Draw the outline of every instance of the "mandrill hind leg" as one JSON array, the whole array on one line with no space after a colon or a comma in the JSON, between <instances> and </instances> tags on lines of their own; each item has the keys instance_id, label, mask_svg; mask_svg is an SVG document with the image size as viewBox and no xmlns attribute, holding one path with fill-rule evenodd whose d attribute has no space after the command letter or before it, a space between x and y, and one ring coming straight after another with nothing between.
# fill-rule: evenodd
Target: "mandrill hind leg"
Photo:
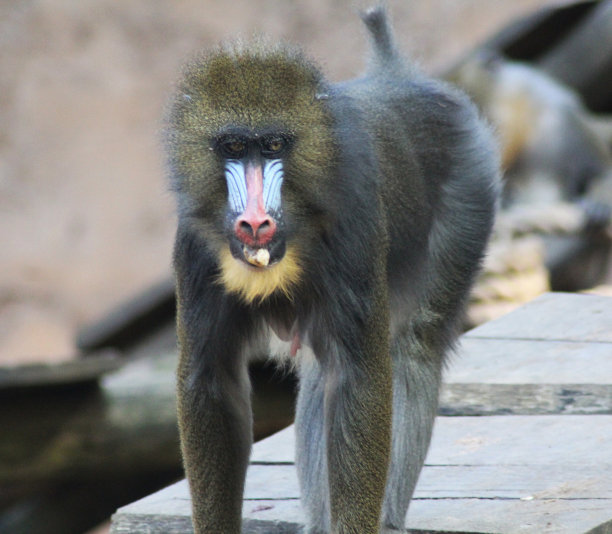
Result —
<instances>
[{"instance_id":1,"label":"mandrill hind leg","mask_svg":"<svg viewBox=\"0 0 612 534\"><path fill-rule=\"evenodd\" d=\"M393 407L391 460L388 474L383 513L383 534L405 532L405 524L408 507L429 446L433 424L438 404L438 394L441 377L441 358L427 350L411 334L404 334L396 337L391 346L393 361Z\"/></svg>"},{"instance_id":2,"label":"mandrill hind leg","mask_svg":"<svg viewBox=\"0 0 612 534\"><path fill-rule=\"evenodd\" d=\"M313 359L302 363L300 371L300 387L296 411L296 421L295 425L297 442L296 453L296 463L301 490L302 501L307 517L306 534L326 534L330 527L330 520L328 478L324 421L324 376L317 361Z\"/></svg>"}]
</instances>

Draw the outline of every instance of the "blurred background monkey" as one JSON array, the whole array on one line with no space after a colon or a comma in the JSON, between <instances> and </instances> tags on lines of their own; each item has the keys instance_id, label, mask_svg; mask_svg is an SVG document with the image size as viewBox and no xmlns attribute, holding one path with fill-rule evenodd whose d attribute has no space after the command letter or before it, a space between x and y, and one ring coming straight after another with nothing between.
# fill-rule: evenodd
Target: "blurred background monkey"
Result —
<instances>
[{"instance_id":1,"label":"blurred background monkey","mask_svg":"<svg viewBox=\"0 0 612 534\"><path fill-rule=\"evenodd\" d=\"M496 228L498 236L507 234L540 236L544 247L544 261L548 274L550 288L554 291L576 291L602 284L609 276L612 245L612 121L609 116L591 113L582 103L580 95L534 66L505 59L495 51L484 48L475 51L446 73L445 78L466 91L495 128L500 140L504 178L504 189Z\"/></svg>"},{"instance_id":2,"label":"blurred background monkey","mask_svg":"<svg viewBox=\"0 0 612 534\"><path fill-rule=\"evenodd\" d=\"M232 44L203 55L187 66L170 106L166 134L169 165L179 210L174 258L177 286L180 359L178 374L178 412L184 462L192 496L195 533L240 533L243 487L252 438L248 360L277 338L285 342L287 357L296 362L301 377L296 419L297 465L309 533L353 533L404 532L405 514L430 441L445 353L451 347L492 226L499 184L497 154L489 131L463 93L427 78L398 56L382 9L376 7L362 15L373 44L373 57L364 77L338 84L327 83L315 66L293 47L261 42Z\"/></svg>"}]
</instances>

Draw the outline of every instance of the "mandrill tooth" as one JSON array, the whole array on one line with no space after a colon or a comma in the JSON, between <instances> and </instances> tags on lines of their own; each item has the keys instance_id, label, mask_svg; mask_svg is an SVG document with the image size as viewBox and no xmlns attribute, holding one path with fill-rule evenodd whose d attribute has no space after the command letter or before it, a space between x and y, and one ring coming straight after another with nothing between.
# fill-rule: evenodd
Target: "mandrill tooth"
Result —
<instances>
[{"instance_id":1,"label":"mandrill tooth","mask_svg":"<svg viewBox=\"0 0 612 534\"><path fill-rule=\"evenodd\" d=\"M267 266L269 262L270 256L269 250L261 248L263 249L259 249L255 255L255 260L257 265L263 266Z\"/></svg>"},{"instance_id":2,"label":"mandrill tooth","mask_svg":"<svg viewBox=\"0 0 612 534\"><path fill-rule=\"evenodd\" d=\"M245 246L243 250L244 255L246 260L251 264L258 267L265 267L269 265L270 254L268 250L264 248L260 248L255 251L249 247Z\"/></svg>"}]
</instances>

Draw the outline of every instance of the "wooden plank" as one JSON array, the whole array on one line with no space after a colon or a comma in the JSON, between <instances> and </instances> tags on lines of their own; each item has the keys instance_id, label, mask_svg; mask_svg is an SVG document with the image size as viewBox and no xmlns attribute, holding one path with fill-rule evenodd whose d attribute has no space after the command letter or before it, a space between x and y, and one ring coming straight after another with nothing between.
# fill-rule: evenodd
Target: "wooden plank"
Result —
<instances>
[{"instance_id":1,"label":"wooden plank","mask_svg":"<svg viewBox=\"0 0 612 534\"><path fill-rule=\"evenodd\" d=\"M292 425L271 436L264 440L254 444L251 457L251 464L264 464L268 463L276 465L286 463L292 464L294 462L295 434L294 426Z\"/></svg>"},{"instance_id":2,"label":"wooden plank","mask_svg":"<svg viewBox=\"0 0 612 534\"><path fill-rule=\"evenodd\" d=\"M443 465L471 463L481 465L516 464L539 465L569 461L585 465L612 464L612 415L594 415L590 416L503 416L471 417L438 417L426 463L430 465ZM295 438L293 425L255 445L251 462L259 465L267 463L274 465L294 463ZM272 461L272 450L277 450L278 461ZM558 437L563 435L563 443Z\"/></svg>"},{"instance_id":3,"label":"wooden plank","mask_svg":"<svg viewBox=\"0 0 612 534\"><path fill-rule=\"evenodd\" d=\"M473 417L438 417L426 463L432 465L468 464L473 465L529 465L572 464L604 466L612 464L612 416L606 415L590 416L499 416Z\"/></svg>"},{"instance_id":4,"label":"wooden plank","mask_svg":"<svg viewBox=\"0 0 612 534\"><path fill-rule=\"evenodd\" d=\"M0 429L0 494L0 533L60 533L83 532L110 515L120 505L152 491L180 476L181 462L176 421L174 368L176 359L172 353L135 361L114 357L108 362L89 357L61 366L60 370L30 369L20 375L20 384L28 389L0 389ZM105 374L99 381L98 375L117 364L124 366L119 371Z\"/></svg>"},{"instance_id":5,"label":"wooden plank","mask_svg":"<svg viewBox=\"0 0 612 534\"><path fill-rule=\"evenodd\" d=\"M113 518L111 534L185 534L193 532L190 521L190 501L187 483L183 480L156 493L119 510ZM244 524L243 532L250 534L267 534L296 533L303 520L303 513L298 499L270 499L254 500L246 498L243 507ZM295 470L292 465L284 468L291 469L295 478ZM268 465L267 469L276 469Z\"/></svg>"},{"instance_id":6,"label":"wooden plank","mask_svg":"<svg viewBox=\"0 0 612 534\"><path fill-rule=\"evenodd\" d=\"M175 403L174 355L166 354L153 358L128 362L122 360L123 366L119 371L105 375L100 381L100 387L83 389L59 390L30 390L27 395L5 392L3 408L0 412L0 428L11 429L0 434L0 496L21 487L46 487L73 479L77 476L88 477L102 476L113 470L124 475L142 476L154 469L169 472L180 469L180 453L177 446L178 437ZM86 365L87 359L79 362Z\"/></svg>"},{"instance_id":7,"label":"wooden plank","mask_svg":"<svg viewBox=\"0 0 612 534\"><path fill-rule=\"evenodd\" d=\"M408 527L425 533L448 532L498 533L521 532L539 534L573 534L603 532L612 527L612 437L612 416L508 416L504 417L441 417L437 420L431 447L408 518ZM304 516L299 504L299 491L295 469L292 464L294 437L292 429L288 429L255 446L253 461L248 473L243 511L245 520L243 533L297 533ZM117 511L113 521L113 534L126 533L189 532L189 497L187 487L184 481ZM167 530L177 525L184 530Z\"/></svg>"},{"instance_id":8,"label":"wooden plank","mask_svg":"<svg viewBox=\"0 0 612 534\"><path fill-rule=\"evenodd\" d=\"M189 534L193 534L190 517L183 515L170 515L146 513L142 515L134 514L127 516L116 515L111 525L111 534Z\"/></svg>"},{"instance_id":9,"label":"wooden plank","mask_svg":"<svg viewBox=\"0 0 612 534\"><path fill-rule=\"evenodd\" d=\"M434 465L461 464L466 460L479 464L517 463L523 456L529 465L563 461L564 458L584 465L612 463L612 416L606 415L588 416L489 416L480 418L468 417L437 417L434 433L426 464ZM294 460L295 440L294 427L292 426L254 445L251 464L292 464ZM559 443L559 436L564 436L564 443Z\"/></svg>"},{"instance_id":10,"label":"wooden plank","mask_svg":"<svg viewBox=\"0 0 612 534\"><path fill-rule=\"evenodd\" d=\"M416 532L530 533L547 534L602 534L612 530L612 415L550 415L514 416L439 417L436 422L432 443L411 508L407 525ZM612 402L612 298L564 294L547 294L514 312L465 334L447 377L442 406L475 413L514 413L521 410L531 413L609 413ZM247 478L244 505L244 532L298 533L303 517L299 502L299 488L293 463L295 436L291 427L255 445ZM175 532L189 532L189 497L185 482L169 488L170 494L150 497L119 510L114 519L112 532L172 532L173 525L183 525ZM128 526L139 521L146 527Z\"/></svg>"},{"instance_id":11,"label":"wooden plank","mask_svg":"<svg viewBox=\"0 0 612 534\"><path fill-rule=\"evenodd\" d=\"M569 384L574 383L612 385L612 343L595 343L584 341L549 341L514 339L501 339L479 338L469 335L462 338L456 356L451 358L451 364L445 375L445 383L517 384ZM607 327L612 331L612 320ZM510 330L507 335L512 335L515 330ZM611 310L612 299L608 297Z\"/></svg>"},{"instance_id":12,"label":"wooden plank","mask_svg":"<svg viewBox=\"0 0 612 534\"><path fill-rule=\"evenodd\" d=\"M593 500L542 499L534 500L497 500L476 498L435 500L416 498L412 501L408 524L410 533L435 534L449 533L482 534L505 534L519 532L529 534L609 534L612 530L612 522L605 520L600 523L597 516L606 517L606 509L610 509L612 501L607 499ZM243 534L298 534L302 532L303 513L298 500L285 501L264 500L256 502L245 501ZM188 515L154 515L145 513L141 515L115 515L110 534L193 534ZM510 528L504 519L511 515L517 520ZM181 487L186 491L186 485L181 483Z\"/></svg>"},{"instance_id":13,"label":"wooden plank","mask_svg":"<svg viewBox=\"0 0 612 534\"><path fill-rule=\"evenodd\" d=\"M600 466L571 464L555 465L483 465L471 464L434 465L425 464L414 497L420 499L443 499L468 498L531 500L536 497L540 499L563 499L570 495L572 499L612 499L612 471L602 474ZM245 489L245 499L257 502L265 500L299 500L300 493L296 471L293 465L251 465Z\"/></svg>"},{"instance_id":14,"label":"wooden plank","mask_svg":"<svg viewBox=\"0 0 612 534\"><path fill-rule=\"evenodd\" d=\"M608 414L612 413L612 310L612 299L601 296L549 293L498 319L476 328L463 336L444 378L445 383L441 396L440 413L445 415L550 414Z\"/></svg>"},{"instance_id":15,"label":"wooden plank","mask_svg":"<svg viewBox=\"0 0 612 534\"><path fill-rule=\"evenodd\" d=\"M441 394L439 414L449 416L470 415L474 416L491 415L540 415L547 414L590 415L612 413L612 387L608 385L574 384L527 384L517 385L495 384L459 384L444 384Z\"/></svg>"},{"instance_id":16,"label":"wooden plank","mask_svg":"<svg viewBox=\"0 0 612 534\"><path fill-rule=\"evenodd\" d=\"M119 369L125 362L116 351L106 349L92 354L86 359L76 359L58 363L47 363L6 366L0 366L0 392L22 388L55 387L91 383L98 381L103 375Z\"/></svg>"},{"instance_id":17,"label":"wooden plank","mask_svg":"<svg viewBox=\"0 0 612 534\"><path fill-rule=\"evenodd\" d=\"M609 520L612 501L608 500L577 501L573 500L535 500L527 501L472 499L458 499L456 500L445 500L443 510L435 501L425 500L413 501L409 515L409 525L412 532L432 534L444 533L485 534L608 534L612 531L612 524Z\"/></svg>"},{"instance_id":18,"label":"wooden plank","mask_svg":"<svg viewBox=\"0 0 612 534\"><path fill-rule=\"evenodd\" d=\"M464 337L473 338L518 339L587 342L612 342L612 299L608 297L580 294L546 293L505 316L482 325L466 333Z\"/></svg>"},{"instance_id":19,"label":"wooden plank","mask_svg":"<svg viewBox=\"0 0 612 534\"><path fill-rule=\"evenodd\" d=\"M153 333L159 328L174 322L175 308L175 283L173 277L167 277L138 294L113 308L100 319L84 327L78 332L76 342L77 347L84 352L94 351L105 347L112 347L123 350L130 348L135 344Z\"/></svg>"},{"instance_id":20,"label":"wooden plank","mask_svg":"<svg viewBox=\"0 0 612 534\"><path fill-rule=\"evenodd\" d=\"M444 415L549 414L612 414L612 343L564 341L548 341L513 339L495 339L464 336L444 378L445 383L441 394L440 413ZM516 318L509 314L508 323L511 327Z\"/></svg>"}]
</instances>

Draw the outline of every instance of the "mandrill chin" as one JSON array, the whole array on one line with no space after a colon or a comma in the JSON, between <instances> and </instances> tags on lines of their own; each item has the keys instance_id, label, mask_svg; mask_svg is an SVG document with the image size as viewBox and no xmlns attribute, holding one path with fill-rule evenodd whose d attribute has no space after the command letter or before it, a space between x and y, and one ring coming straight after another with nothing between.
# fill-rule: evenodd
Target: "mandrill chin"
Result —
<instances>
[{"instance_id":1,"label":"mandrill chin","mask_svg":"<svg viewBox=\"0 0 612 534\"><path fill-rule=\"evenodd\" d=\"M490 132L468 99L459 91L425 76L398 54L383 10L377 7L362 14L372 42L373 57L363 77L337 84L327 82L318 68L294 47L262 41L231 44L202 54L187 65L169 107L166 130L168 162L178 207L178 225L174 255L178 305L177 316L180 357L178 372L178 415L184 463L192 498L195 533L238 534L241 529L242 494L253 434L247 361L281 339L298 370L300 379L296 419L296 462L309 534L403 532L407 510L430 440L444 361L456 338L466 300L483 255L492 226L499 186L498 156Z\"/></svg>"}]
</instances>

